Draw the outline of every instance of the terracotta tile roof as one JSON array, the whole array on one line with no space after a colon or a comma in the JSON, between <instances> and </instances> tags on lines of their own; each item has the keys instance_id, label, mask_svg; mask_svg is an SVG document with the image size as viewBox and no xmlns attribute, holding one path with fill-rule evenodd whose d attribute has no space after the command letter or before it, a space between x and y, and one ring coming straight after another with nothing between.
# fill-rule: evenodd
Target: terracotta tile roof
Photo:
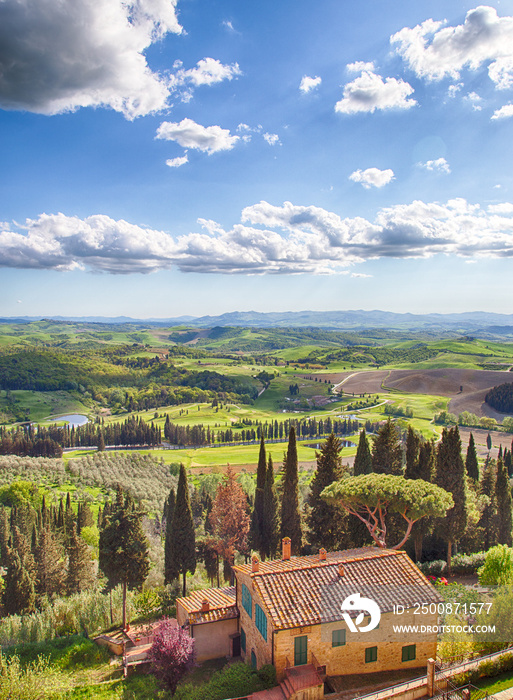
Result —
<instances>
[{"instance_id":1,"label":"terracotta tile roof","mask_svg":"<svg viewBox=\"0 0 513 700\"><path fill-rule=\"evenodd\" d=\"M259 563L259 571L251 573L251 565L235 566L235 570L249 575L257 592L264 603L274 626L283 629L340 620L342 616L340 607L343 600L349 595L357 593L377 601L382 613L391 612L393 604L400 604L408 608L417 603L439 602L441 598L434 588L410 559L405 552L370 548L328 553L326 560L320 560L318 556L294 557L286 561L279 560ZM339 574L339 563L343 565L343 576Z\"/></svg>"},{"instance_id":2,"label":"terracotta tile roof","mask_svg":"<svg viewBox=\"0 0 513 700\"><path fill-rule=\"evenodd\" d=\"M222 588L213 588L194 591L187 596L177 600L188 613L188 619L190 624L198 624L217 621L218 620L234 618L238 616L238 610L236 606L235 587L226 587ZM208 600L209 604L209 610L205 612L200 611L204 600Z\"/></svg>"}]
</instances>

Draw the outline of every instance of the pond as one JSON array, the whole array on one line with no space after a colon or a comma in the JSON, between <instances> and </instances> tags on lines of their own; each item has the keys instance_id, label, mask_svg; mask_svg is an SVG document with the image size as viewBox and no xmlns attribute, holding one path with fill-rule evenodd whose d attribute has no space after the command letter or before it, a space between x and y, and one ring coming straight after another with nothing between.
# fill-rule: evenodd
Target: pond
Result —
<instances>
[{"instance_id":1,"label":"pond","mask_svg":"<svg viewBox=\"0 0 513 700\"><path fill-rule=\"evenodd\" d=\"M55 417L51 419L54 422L58 422L65 421L71 427L76 427L81 426L86 424L90 421L87 416L80 414L68 414Z\"/></svg>"}]
</instances>

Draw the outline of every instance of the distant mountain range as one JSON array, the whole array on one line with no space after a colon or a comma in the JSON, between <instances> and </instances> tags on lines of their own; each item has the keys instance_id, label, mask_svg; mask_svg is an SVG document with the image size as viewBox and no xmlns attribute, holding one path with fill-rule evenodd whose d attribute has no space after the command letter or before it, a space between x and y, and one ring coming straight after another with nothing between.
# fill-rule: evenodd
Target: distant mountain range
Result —
<instances>
[{"instance_id":1,"label":"distant mountain range","mask_svg":"<svg viewBox=\"0 0 513 700\"><path fill-rule=\"evenodd\" d=\"M46 320L65 322L172 326L185 325L190 327L209 328L217 326L239 326L261 328L299 327L317 327L336 330L348 329L357 330L373 328L385 328L391 330L451 331L461 333L470 333L482 331L492 334L513 335L513 314L504 314L477 311L473 312L441 314L423 314L397 313L378 310L347 310L345 311L321 311L277 312L231 312L216 316L193 317L188 315L171 318L159 318L139 319L123 316L113 317L91 316L82 317L60 316L46 317ZM24 323L43 320L41 317L0 318L1 323Z\"/></svg>"}]
</instances>

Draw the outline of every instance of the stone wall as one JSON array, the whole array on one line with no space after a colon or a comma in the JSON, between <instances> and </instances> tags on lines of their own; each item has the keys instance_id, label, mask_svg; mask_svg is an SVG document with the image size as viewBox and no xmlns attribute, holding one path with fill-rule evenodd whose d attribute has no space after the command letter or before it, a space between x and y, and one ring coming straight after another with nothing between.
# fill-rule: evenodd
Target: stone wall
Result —
<instances>
[{"instance_id":1,"label":"stone wall","mask_svg":"<svg viewBox=\"0 0 513 700\"><path fill-rule=\"evenodd\" d=\"M236 589L237 605L240 614L239 623L239 628L242 627L246 634L246 653L241 651L242 658L250 663L252 650L254 651L257 659L257 668L273 662L272 649L273 631L273 627L268 615L266 607L258 595L253 585L251 576L237 572L237 585ZM267 623L267 641L265 641L255 624L255 603L258 603L262 609L266 613ZM252 612L251 619L242 604L242 584L247 585L252 597Z\"/></svg>"},{"instance_id":2,"label":"stone wall","mask_svg":"<svg viewBox=\"0 0 513 700\"><path fill-rule=\"evenodd\" d=\"M282 678L288 660L289 664L294 665L294 638L300 634L308 637L308 663L313 663L312 651L319 665L325 665L327 675L344 675L362 673L372 673L391 670L426 667L428 658L436 656L436 633L423 634L411 632L398 634L393 631L393 625L437 625L438 619L436 614L419 616L414 614L412 609L399 616L389 613L382 616L379 628L368 632L350 632L343 621L287 630L276 631L275 640L274 664L277 671L278 679ZM332 647L332 630L346 628L346 645L336 647ZM410 661L402 662L402 647L416 644L416 657ZM365 648L377 646L377 661L365 663Z\"/></svg>"}]
</instances>

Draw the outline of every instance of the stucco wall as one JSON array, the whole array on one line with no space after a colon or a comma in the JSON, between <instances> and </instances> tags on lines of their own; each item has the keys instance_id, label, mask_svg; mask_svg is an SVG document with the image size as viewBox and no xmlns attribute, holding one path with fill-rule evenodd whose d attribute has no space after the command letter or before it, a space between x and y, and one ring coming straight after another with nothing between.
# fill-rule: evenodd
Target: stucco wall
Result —
<instances>
[{"instance_id":1,"label":"stucco wall","mask_svg":"<svg viewBox=\"0 0 513 700\"><path fill-rule=\"evenodd\" d=\"M237 618L208 623L199 624L191 626L190 633L195 640L196 653L198 662L216 658L221 658L230 654L230 635L238 631L238 625Z\"/></svg>"}]
</instances>

